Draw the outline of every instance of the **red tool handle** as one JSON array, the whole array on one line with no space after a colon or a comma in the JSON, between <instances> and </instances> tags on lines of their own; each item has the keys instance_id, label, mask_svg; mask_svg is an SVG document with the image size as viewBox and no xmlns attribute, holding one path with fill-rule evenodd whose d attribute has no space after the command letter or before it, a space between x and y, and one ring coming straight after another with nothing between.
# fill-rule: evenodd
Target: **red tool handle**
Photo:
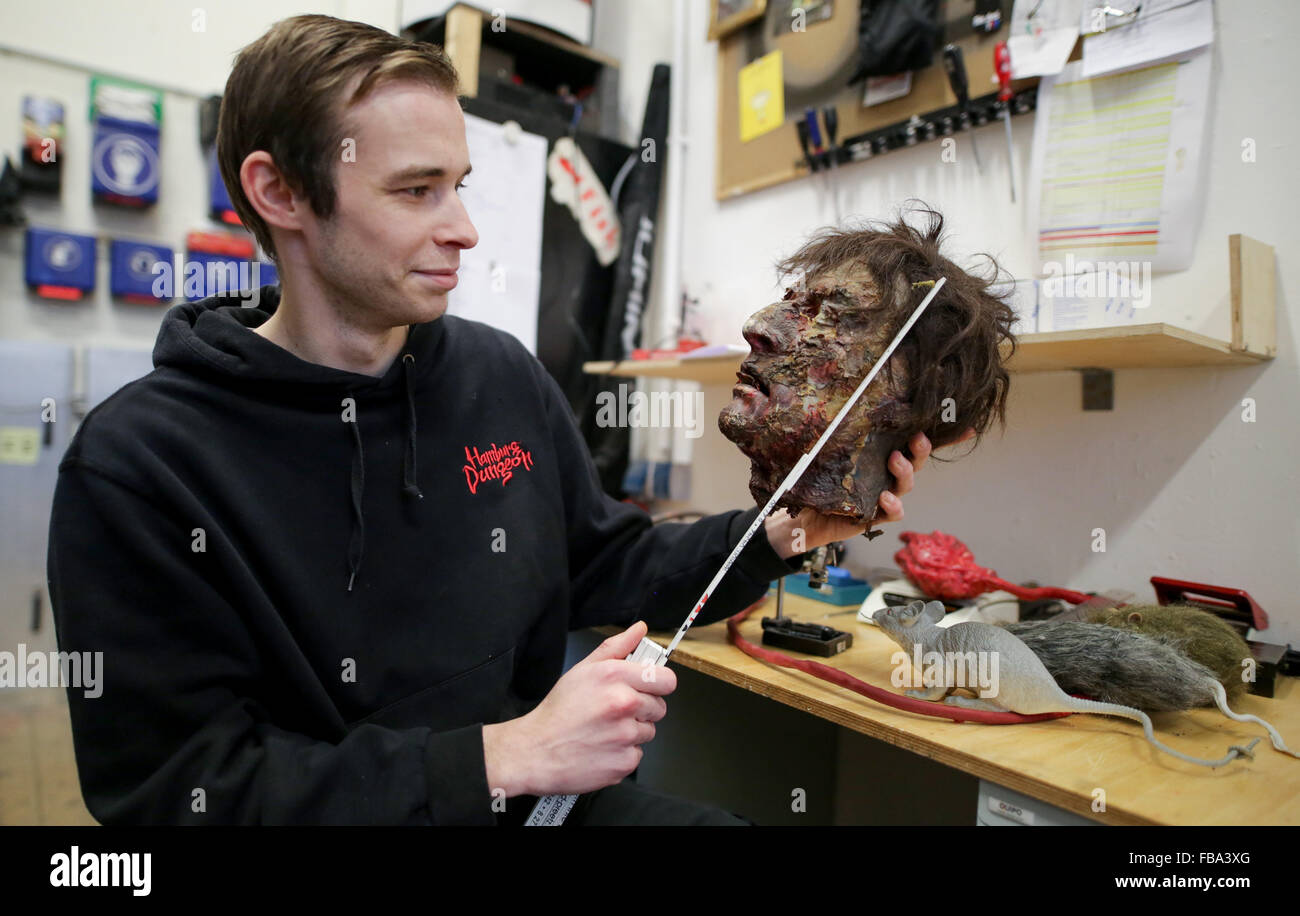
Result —
<instances>
[{"instance_id":1,"label":"red tool handle","mask_svg":"<svg viewBox=\"0 0 1300 916\"><path fill-rule=\"evenodd\" d=\"M994 49L994 65L1000 88L998 96L999 100L1003 102L1009 101L1013 95L1011 87L1011 67L1009 50L1005 42L998 42Z\"/></svg>"},{"instance_id":2,"label":"red tool handle","mask_svg":"<svg viewBox=\"0 0 1300 916\"><path fill-rule=\"evenodd\" d=\"M1233 588L1153 576L1150 579L1159 605L1178 604L1193 604L1212 610L1236 611L1238 619L1249 619L1256 630L1266 629L1269 625L1268 617L1264 609L1244 590Z\"/></svg>"}]
</instances>

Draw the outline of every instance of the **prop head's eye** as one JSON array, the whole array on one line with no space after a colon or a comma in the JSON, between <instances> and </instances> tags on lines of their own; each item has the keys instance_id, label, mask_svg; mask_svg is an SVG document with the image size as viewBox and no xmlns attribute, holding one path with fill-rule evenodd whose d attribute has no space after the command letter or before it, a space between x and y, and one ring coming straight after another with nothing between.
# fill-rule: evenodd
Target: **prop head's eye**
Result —
<instances>
[{"instance_id":1,"label":"prop head's eye","mask_svg":"<svg viewBox=\"0 0 1300 916\"><path fill-rule=\"evenodd\" d=\"M800 305L800 310L806 314L809 318L816 318L820 313L822 309L822 297L817 295L809 295L804 298Z\"/></svg>"}]
</instances>

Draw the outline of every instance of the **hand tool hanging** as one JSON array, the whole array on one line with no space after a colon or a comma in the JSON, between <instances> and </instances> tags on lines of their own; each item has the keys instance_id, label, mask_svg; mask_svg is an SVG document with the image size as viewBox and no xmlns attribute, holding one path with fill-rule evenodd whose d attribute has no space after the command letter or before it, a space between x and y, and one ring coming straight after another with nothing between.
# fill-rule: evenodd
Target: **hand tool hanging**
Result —
<instances>
[{"instance_id":1,"label":"hand tool hanging","mask_svg":"<svg viewBox=\"0 0 1300 916\"><path fill-rule=\"evenodd\" d=\"M1008 164L1011 192L1011 203L1016 201L1015 189L1016 183L1014 165L1014 152L1010 119L1013 94L1011 87L1011 72L1010 55L1006 42L997 42L994 51L994 68L998 78L1000 88L998 97L1002 105L1002 114L1005 126L1008 150Z\"/></svg>"},{"instance_id":2,"label":"hand tool hanging","mask_svg":"<svg viewBox=\"0 0 1300 916\"><path fill-rule=\"evenodd\" d=\"M838 127L838 120L837 109L832 105L824 107L823 112L828 146L827 153L829 160L829 169L827 179L832 201L837 226L841 218L838 195L838 149L837 145Z\"/></svg>"},{"instance_id":3,"label":"hand tool hanging","mask_svg":"<svg viewBox=\"0 0 1300 916\"><path fill-rule=\"evenodd\" d=\"M982 173L982 166L973 130L974 124L970 110L969 89L969 82L961 48L954 44L948 44L943 49L943 60L950 86L960 107L962 125L962 130L971 130L969 136L978 172Z\"/></svg>"},{"instance_id":4,"label":"hand tool hanging","mask_svg":"<svg viewBox=\"0 0 1300 916\"><path fill-rule=\"evenodd\" d=\"M822 113L826 123L826 136L830 147L824 147L822 143L822 134L818 124L818 112L812 107L805 108L803 119L796 121L796 128L804 158L811 172L815 173L821 170L824 158L828 160L826 182L827 191L831 198L836 224L840 222L840 212L838 199L838 187L833 178L838 162L836 143L838 132L837 114L834 106L827 106Z\"/></svg>"}]
</instances>

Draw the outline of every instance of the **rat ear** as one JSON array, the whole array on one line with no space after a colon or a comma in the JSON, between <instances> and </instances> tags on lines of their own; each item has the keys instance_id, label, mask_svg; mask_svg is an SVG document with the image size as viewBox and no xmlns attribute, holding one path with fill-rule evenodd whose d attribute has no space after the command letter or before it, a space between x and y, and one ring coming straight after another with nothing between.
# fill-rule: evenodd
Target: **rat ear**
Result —
<instances>
[{"instance_id":1,"label":"rat ear","mask_svg":"<svg viewBox=\"0 0 1300 916\"><path fill-rule=\"evenodd\" d=\"M1143 619L1141 613L1135 611L1128 614L1127 620L1129 623L1140 624Z\"/></svg>"},{"instance_id":2,"label":"rat ear","mask_svg":"<svg viewBox=\"0 0 1300 916\"><path fill-rule=\"evenodd\" d=\"M933 622L937 622L944 619L946 612L944 605L937 600L928 602L924 607L924 616Z\"/></svg>"}]
</instances>

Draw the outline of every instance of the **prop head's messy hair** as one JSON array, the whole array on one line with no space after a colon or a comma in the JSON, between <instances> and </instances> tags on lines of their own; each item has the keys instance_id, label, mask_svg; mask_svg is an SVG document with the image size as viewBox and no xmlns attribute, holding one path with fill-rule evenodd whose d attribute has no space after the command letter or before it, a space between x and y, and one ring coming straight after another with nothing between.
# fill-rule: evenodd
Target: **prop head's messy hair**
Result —
<instances>
[{"instance_id":1,"label":"prop head's messy hair","mask_svg":"<svg viewBox=\"0 0 1300 916\"><path fill-rule=\"evenodd\" d=\"M776 264L782 278L801 272L806 286L824 275L864 271L880 293L882 317L896 333L940 276L947 278L944 286L896 349L894 359L902 360L909 389L898 394L910 403L912 425L907 437L923 431L935 448L954 442L970 427L977 432L972 449L997 419L1004 427L1009 378L999 349L1004 339L1017 346L1010 328L1016 317L1009 303L988 291L1002 279L998 263L988 254L989 277L970 274L941 255L944 219L939 212L917 201L913 211L928 218L920 228L910 225L902 212L894 222L870 222L859 228L834 228L821 231L793 254ZM952 423L943 419L946 398L953 398Z\"/></svg>"}]
</instances>

